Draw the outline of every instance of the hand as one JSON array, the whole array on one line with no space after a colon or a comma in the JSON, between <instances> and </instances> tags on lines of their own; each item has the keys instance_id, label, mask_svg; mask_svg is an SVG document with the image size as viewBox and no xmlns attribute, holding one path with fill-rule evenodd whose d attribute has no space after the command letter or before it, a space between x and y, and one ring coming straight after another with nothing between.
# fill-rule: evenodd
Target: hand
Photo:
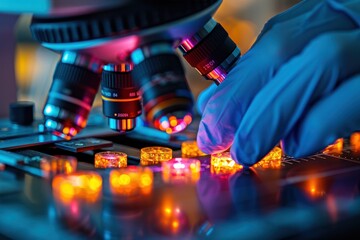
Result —
<instances>
[{"instance_id":1,"label":"hand","mask_svg":"<svg viewBox=\"0 0 360 240\"><path fill-rule=\"evenodd\" d=\"M360 130L360 0L303 0L302 2L283 13L272 18L265 26L254 45L239 61L219 87L212 86L200 95L198 105L203 114L197 138L200 149L207 153L221 152L229 148L234 159L245 166L253 165L269 152L280 140L284 141L285 152L291 156L298 157L311 154L322 149L340 137L349 136L354 130Z\"/></svg>"}]
</instances>

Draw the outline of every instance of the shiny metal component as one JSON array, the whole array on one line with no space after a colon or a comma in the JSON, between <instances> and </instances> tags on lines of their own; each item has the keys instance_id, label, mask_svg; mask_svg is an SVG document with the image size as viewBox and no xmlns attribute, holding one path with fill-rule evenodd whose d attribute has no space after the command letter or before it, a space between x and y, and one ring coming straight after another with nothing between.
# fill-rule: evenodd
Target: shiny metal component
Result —
<instances>
[{"instance_id":1,"label":"shiny metal component","mask_svg":"<svg viewBox=\"0 0 360 240\"><path fill-rule=\"evenodd\" d=\"M192 49L201 41L214 29L217 24L217 23L212 17L200 30L191 37L187 39L183 40L179 46L179 49L183 52L181 53L185 53L191 50Z\"/></svg>"},{"instance_id":2,"label":"shiny metal component","mask_svg":"<svg viewBox=\"0 0 360 240\"><path fill-rule=\"evenodd\" d=\"M61 57L61 62L64 63L73 65L85 68L91 71L96 73L100 73L102 69L103 62L96 58L88 55L86 55L71 51L64 51Z\"/></svg>"},{"instance_id":3,"label":"shiny metal component","mask_svg":"<svg viewBox=\"0 0 360 240\"><path fill-rule=\"evenodd\" d=\"M118 64L108 64L103 66L103 70L105 71L114 72L129 72L133 69L133 65L128 63L122 63Z\"/></svg>"},{"instance_id":4,"label":"shiny metal component","mask_svg":"<svg viewBox=\"0 0 360 240\"><path fill-rule=\"evenodd\" d=\"M208 74L207 73L206 78L213 80L215 80L216 84L218 85L223 82L231 68L233 67L239 58L240 56L240 50L238 47L231 53L233 54L229 55L223 63Z\"/></svg>"},{"instance_id":5,"label":"shiny metal component","mask_svg":"<svg viewBox=\"0 0 360 240\"><path fill-rule=\"evenodd\" d=\"M183 54L185 58L191 54L192 54L193 58L199 58L195 63L190 58L185 60L191 60L189 63L202 75L207 79L212 80L218 85L225 79L228 73L235 64L240 57L241 53L240 49L236 46L232 52L221 62L217 59L220 54L217 50L219 49L212 49L218 47L222 50L226 51L226 46L222 45L222 41L227 41L232 39L221 37L227 36L227 32L224 36L224 28L222 31L223 33L219 32L219 25L212 17L199 31L189 38L182 41L178 47ZM195 55L192 53L197 52ZM231 40L230 42L234 44ZM219 41L219 44L216 42ZM208 47L212 46L213 48ZM211 70L210 72L207 70Z\"/></svg>"},{"instance_id":6,"label":"shiny metal component","mask_svg":"<svg viewBox=\"0 0 360 240\"><path fill-rule=\"evenodd\" d=\"M147 45L137 49L131 53L131 58L134 64L138 64L142 62L147 58L151 57L152 56L164 54L173 54L174 52L172 45L166 42L158 42L160 43L156 43L149 45Z\"/></svg>"},{"instance_id":7,"label":"shiny metal component","mask_svg":"<svg viewBox=\"0 0 360 240\"><path fill-rule=\"evenodd\" d=\"M156 26L142 29L140 28L135 31L131 31L124 34L113 34L109 37L97 38L92 38L85 41L73 41L61 43L46 41L40 43L45 47L57 51L71 51L89 54L109 63L118 63L128 59L129 54L140 47L151 42L166 40L173 41L175 47L177 41L190 38L202 27L206 24L221 4L221 0L216 0L209 2L208 6L195 14L177 20L172 22L161 22ZM137 1L124 0L120 0L119 6L123 5L132 4ZM115 0L107 0L111 2ZM64 14L66 16L72 14Z\"/></svg>"},{"instance_id":8,"label":"shiny metal component","mask_svg":"<svg viewBox=\"0 0 360 240\"><path fill-rule=\"evenodd\" d=\"M77 15L80 13L87 13L93 11L119 6L120 6L132 0L78 0L74 1L54 0L35 0L30 2L27 0L19 0L15 1L11 0L2 0L0 6L0 11L3 12L15 13L17 14L30 13L53 16L59 15L64 16L64 15L68 16Z\"/></svg>"},{"instance_id":9,"label":"shiny metal component","mask_svg":"<svg viewBox=\"0 0 360 240\"><path fill-rule=\"evenodd\" d=\"M133 130L136 126L136 116L141 115L141 109L140 104L135 104L141 100L141 96L138 96L138 89L134 87L131 79L129 79L125 76L116 78L115 74L123 73L128 74L133 70L133 64L127 63L122 63L120 64L108 64L103 67L104 72L102 73L112 74L117 83L111 81L109 82L103 78L102 90L103 108L104 113L108 118L108 124L111 129L120 132L124 132ZM107 85L111 83L112 87ZM106 111L111 108L110 112ZM134 111L138 111L139 111L135 114ZM136 105L129 105L130 103ZM140 110L137 109L138 106ZM120 82L124 82L123 84Z\"/></svg>"},{"instance_id":10,"label":"shiny metal component","mask_svg":"<svg viewBox=\"0 0 360 240\"><path fill-rule=\"evenodd\" d=\"M136 119L120 119L108 118L108 124L110 128L117 131L122 132L128 131L134 129L136 125Z\"/></svg>"},{"instance_id":11,"label":"shiny metal component","mask_svg":"<svg viewBox=\"0 0 360 240\"><path fill-rule=\"evenodd\" d=\"M100 81L100 76L99 74L102 70L103 62L92 56L85 54L81 54L77 52L68 51L64 51L58 64L53 78L53 82L46 101L43 111L45 119L45 127L55 135L66 139L70 139L76 135L86 126L89 113L90 113L93 101L97 92Z\"/></svg>"}]
</instances>

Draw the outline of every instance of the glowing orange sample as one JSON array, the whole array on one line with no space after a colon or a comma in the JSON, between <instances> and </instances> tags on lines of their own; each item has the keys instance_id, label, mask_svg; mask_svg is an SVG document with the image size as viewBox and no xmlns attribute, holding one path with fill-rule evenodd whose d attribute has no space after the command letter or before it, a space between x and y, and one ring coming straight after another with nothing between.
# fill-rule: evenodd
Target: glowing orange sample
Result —
<instances>
[{"instance_id":1,"label":"glowing orange sample","mask_svg":"<svg viewBox=\"0 0 360 240\"><path fill-rule=\"evenodd\" d=\"M270 151L264 158L254 165L254 167L259 167L266 168L277 169L281 167L282 154L282 150L280 147L276 147Z\"/></svg>"},{"instance_id":2,"label":"glowing orange sample","mask_svg":"<svg viewBox=\"0 0 360 240\"><path fill-rule=\"evenodd\" d=\"M350 138L350 142L351 150L355 153L359 154L360 152L360 132L356 132L352 134Z\"/></svg>"},{"instance_id":3,"label":"glowing orange sample","mask_svg":"<svg viewBox=\"0 0 360 240\"><path fill-rule=\"evenodd\" d=\"M64 174L58 175L54 177L52 182L53 194L59 198L66 201L75 198L83 199L91 201L96 201L100 195L102 186L102 178L98 173L90 171L81 171L68 174Z\"/></svg>"},{"instance_id":4,"label":"glowing orange sample","mask_svg":"<svg viewBox=\"0 0 360 240\"><path fill-rule=\"evenodd\" d=\"M207 155L201 151L198 146L196 141L183 141L181 145L182 156L186 158L202 156Z\"/></svg>"},{"instance_id":5,"label":"glowing orange sample","mask_svg":"<svg viewBox=\"0 0 360 240\"><path fill-rule=\"evenodd\" d=\"M231 174L243 168L243 166L236 163L231 157L230 152L222 152L224 153L212 154L211 157L211 173L218 174Z\"/></svg>"},{"instance_id":6,"label":"glowing orange sample","mask_svg":"<svg viewBox=\"0 0 360 240\"><path fill-rule=\"evenodd\" d=\"M77 160L75 157L71 156L62 155L58 155L53 158L49 159L45 158L41 159L40 163L40 167L42 170L44 177L52 177L58 174L69 174L75 172L77 168Z\"/></svg>"},{"instance_id":7,"label":"glowing orange sample","mask_svg":"<svg viewBox=\"0 0 360 240\"><path fill-rule=\"evenodd\" d=\"M5 165L1 163L0 164L0 171L6 170L5 169Z\"/></svg>"},{"instance_id":8,"label":"glowing orange sample","mask_svg":"<svg viewBox=\"0 0 360 240\"><path fill-rule=\"evenodd\" d=\"M173 182L184 183L195 183L199 180L200 176L200 172L201 168L200 161L196 159L176 158L169 161L163 162L162 165L162 174L164 182L168 182L175 183Z\"/></svg>"},{"instance_id":9,"label":"glowing orange sample","mask_svg":"<svg viewBox=\"0 0 360 240\"><path fill-rule=\"evenodd\" d=\"M126 167L127 165L127 154L122 152L117 152L107 151L105 152L100 152L95 154L95 158L94 165L95 163L95 168L117 168Z\"/></svg>"},{"instance_id":10,"label":"glowing orange sample","mask_svg":"<svg viewBox=\"0 0 360 240\"><path fill-rule=\"evenodd\" d=\"M141 149L140 164L143 165L152 165L160 163L164 161L168 161L168 160L172 159L172 149L164 147L161 147L156 146L152 147L146 147Z\"/></svg>"},{"instance_id":11,"label":"glowing orange sample","mask_svg":"<svg viewBox=\"0 0 360 240\"><path fill-rule=\"evenodd\" d=\"M153 173L151 169L146 167L145 168L136 166L129 166L131 167L120 169L112 170L110 173L110 187L112 194L127 196L146 195L152 192L153 179Z\"/></svg>"},{"instance_id":12,"label":"glowing orange sample","mask_svg":"<svg viewBox=\"0 0 360 240\"><path fill-rule=\"evenodd\" d=\"M340 155L342 152L343 148L343 144L344 140L343 138L340 138L336 140L334 144L332 144L325 148L326 149L322 152L325 154L334 155Z\"/></svg>"}]
</instances>

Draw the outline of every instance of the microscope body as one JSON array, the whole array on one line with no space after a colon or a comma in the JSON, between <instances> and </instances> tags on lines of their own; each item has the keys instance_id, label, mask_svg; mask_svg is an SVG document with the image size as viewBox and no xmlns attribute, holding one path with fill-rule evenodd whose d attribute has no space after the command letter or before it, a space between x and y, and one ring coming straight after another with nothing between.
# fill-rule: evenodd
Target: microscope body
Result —
<instances>
[{"instance_id":1,"label":"microscope body","mask_svg":"<svg viewBox=\"0 0 360 240\"><path fill-rule=\"evenodd\" d=\"M30 27L34 39L43 46L61 54L61 57L54 72L53 81L43 111L46 128L56 135L69 140L84 128L96 94L101 86L104 115L108 118L109 128L119 132L128 132L136 127L136 118L141 116L148 125L170 134L182 131L193 121L193 97L187 82L182 64L179 58L179 52L191 66L207 79L212 80L219 84L224 80L228 72L240 57L240 50L230 38L225 30L212 17L220 5L222 0L143 0L129 1L125 0L89 1L54 1L48 1L48 7L32 9L33 15ZM26 5L22 5L17 11L26 11Z\"/></svg>"}]
</instances>

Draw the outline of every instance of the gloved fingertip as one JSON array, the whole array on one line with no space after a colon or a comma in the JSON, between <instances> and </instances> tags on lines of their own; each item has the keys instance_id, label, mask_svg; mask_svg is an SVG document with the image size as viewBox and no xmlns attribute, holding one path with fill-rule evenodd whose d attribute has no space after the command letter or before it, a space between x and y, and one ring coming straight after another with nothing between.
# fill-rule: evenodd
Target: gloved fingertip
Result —
<instances>
[{"instance_id":1,"label":"gloved fingertip","mask_svg":"<svg viewBox=\"0 0 360 240\"><path fill-rule=\"evenodd\" d=\"M241 147L239 147L239 144L234 144L231 148L230 150L231 158L236 162L241 165L245 168L249 168L250 167L256 163L256 161L252 161L249 157L249 156L246 155Z\"/></svg>"},{"instance_id":2,"label":"gloved fingertip","mask_svg":"<svg viewBox=\"0 0 360 240\"><path fill-rule=\"evenodd\" d=\"M289 156L294 157L295 153L296 155L297 144L295 144L293 140L291 138L287 138L287 139L282 140L282 144L281 146L282 150L286 156Z\"/></svg>"},{"instance_id":3,"label":"gloved fingertip","mask_svg":"<svg viewBox=\"0 0 360 240\"><path fill-rule=\"evenodd\" d=\"M199 114L203 114L205 107L207 103L214 93L217 87L215 84L213 84L208 87L208 88L204 90L199 94L197 99L196 108Z\"/></svg>"},{"instance_id":4,"label":"gloved fingertip","mask_svg":"<svg viewBox=\"0 0 360 240\"><path fill-rule=\"evenodd\" d=\"M210 154L222 152L226 150L231 146L233 138L231 134L227 134L222 132L220 132L212 127L214 124L209 119L205 120L204 119L200 122L197 135L197 143L200 149L201 150L205 153ZM226 139L223 138L226 137Z\"/></svg>"},{"instance_id":5,"label":"gloved fingertip","mask_svg":"<svg viewBox=\"0 0 360 240\"><path fill-rule=\"evenodd\" d=\"M197 137L197 144L200 150L205 153L208 154L213 154L222 152L228 149L230 147L213 144L212 142L207 135L202 134L198 134Z\"/></svg>"}]
</instances>

